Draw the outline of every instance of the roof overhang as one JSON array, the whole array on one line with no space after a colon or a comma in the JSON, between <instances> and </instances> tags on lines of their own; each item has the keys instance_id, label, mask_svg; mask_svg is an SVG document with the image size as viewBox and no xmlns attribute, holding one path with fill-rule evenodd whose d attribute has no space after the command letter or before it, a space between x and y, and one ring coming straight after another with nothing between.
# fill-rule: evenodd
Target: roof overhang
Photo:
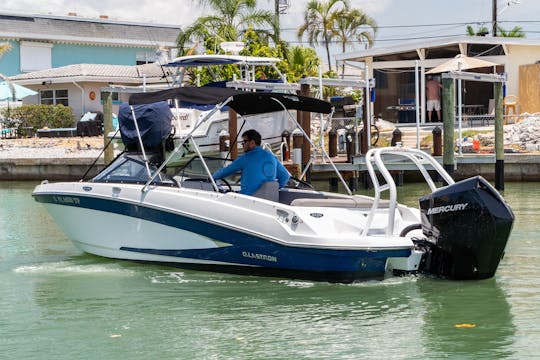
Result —
<instances>
[{"instance_id":1,"label":"roof overhang","mask_svg":"<svg viewBox=\"0 0 540 360\"><path fill-rule=\"evenodd\" d=\"M540 46L540 40L532 40L520 38L499 38L487 37L465 36L450 37L433 40L427 40L420 42L414 42L393 46L369 49L339 54L335 56L336 60L341 61L352 61L363 62L367 60L372 61L377 61L424 60L426 57L426 51L430 51L436 55L437 50L441 53L440 59L444 57L445 49L450 49L446 52L457 52L461 53L466 52L467 45L479 46L484 45L487 47L501 46L506 53L507 46L517 45L526 46Z\"/></svg>"},{"instance_id":2,"label":"roof overhang","mask_svg":"<svg viewBox=\"0 0 540 360\"><path fill-rule=\"evenodd\" d=\"M125 47L147 47L151 48L166 47L176 47L176 42L168 42L156 40L155 41L145 40L121 39L99 38L85 37L52 35L31 33L22 34L14 32L2 32L0 39L1 38L7 40L28 40L34 41L38 40L56 43L74 43L79 44L102 45Z\"/></svg>"},{"instance_id":3,"label":"roof overhang","mask_svg":"<svg viewBox=\"0 0 540 360\"><path fill-rule=\"evenodd\" d=\"M105 83L112 84L110 83L131 84L143 84L143 78L115 77L86 76L67 76L65 77L45 77L28 79L20 80L12 80L12 82L21 85L42 85L44 81L48 84L58 84L90 82L97 83ZM147 83L159 83L163 82L163 79L159 78L146 78L145 81Z\"/></svg>"}]
</instances>

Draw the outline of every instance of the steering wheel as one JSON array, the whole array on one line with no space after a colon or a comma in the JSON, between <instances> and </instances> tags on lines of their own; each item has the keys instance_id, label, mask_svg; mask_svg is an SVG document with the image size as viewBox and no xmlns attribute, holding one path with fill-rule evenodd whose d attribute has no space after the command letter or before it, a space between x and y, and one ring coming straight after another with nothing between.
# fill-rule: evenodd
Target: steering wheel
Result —
<instances>
[{"instance_id":1,"label":"steering wheel","mask_svg":"<svg viewBox=\"0 0 540 360\"><path fill-rule=\"evenodd\" d=\"M228 181L226 179L222 178L220 179L215 180L218 187L220 191L220 192L224 193L229 192L233 192L232 187ZM217 183L220 182L226 185L227 188L226 189L222 189L220 184ZM206 180L210 181L209 179Z\"/></svg>"},{"instance_id":2,"label":"steering wheel","mask_svg":"<svg viewBox=\"0 0 540 360\"><path fill-rule=\"evenodd\" d=\"M304 188L311 189L315 189L314 188L311 184L304 181L293 176L290 177L290 178L295 184L292 186L290 187L297 188L295 189L301 188L300 186L301 184L303 189Z\"/></svg>"}]
</instances>

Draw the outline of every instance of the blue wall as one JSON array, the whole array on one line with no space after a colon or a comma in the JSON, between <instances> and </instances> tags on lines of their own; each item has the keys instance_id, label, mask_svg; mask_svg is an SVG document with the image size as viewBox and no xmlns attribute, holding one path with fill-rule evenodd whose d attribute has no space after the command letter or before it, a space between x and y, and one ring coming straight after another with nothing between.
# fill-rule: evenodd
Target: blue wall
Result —
<instances>
[{"instance_id":1,"label":"blue wall","mask_svg":"<svg viewBox=\"0 0 540 360\"><path fill-rule=\"evenodd\" d=\"M0 59L0 73L7 76L11 76L16 75L20 73L20 63L19 58L20 50L18 42L8 41L11 46L11 50L4 54ZM4 43L6 41L0 41L0 42Z\"/></svg>"},{"instance_id":2,"label":"blue wall","mask_svg":"<svg viewBox=\"0 0 540 360\"><path fill-rule=\"evenodd\" d=\"M154 50L147 48L117 47L111 46L97 46L85 45L63 44L54 44L52 51L52 66L57 67L75 64L89 63L98 64L125 65L136 65L136 53L140 51L147 52L151 52Z\"/></svg>"},{"instance_id":3,"label":"blue wall","mask_svg":"<svg viewBox=\"0 0 540 360\"><path fill-rule=\"evenodd\" d=\"M129 65L136 65L136 56L137 52L154 52L152 48L138 47L100 46L68 44L54 44L51 53L52 67L59 67L68 65L85 63L94 64ZM9 41L12 48L0 58L0 73L9 76L20 74L20 49L19 42Z\"/></svg>"}]
</instances>

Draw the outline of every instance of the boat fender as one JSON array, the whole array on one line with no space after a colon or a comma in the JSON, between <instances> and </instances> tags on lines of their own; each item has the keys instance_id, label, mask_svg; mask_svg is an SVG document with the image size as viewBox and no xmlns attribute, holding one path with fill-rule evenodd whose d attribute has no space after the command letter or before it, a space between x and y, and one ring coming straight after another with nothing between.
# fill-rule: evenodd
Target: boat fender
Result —
<instances>
[{"instance_id":1,"label":"boat fender","mask_svg":"<svg viewBox=\"0 0 540 360\"><path fill-rule=\"evenodd\" d=\"M422 224L418 223L416 224L412 224L406 227L401 231L399 235L400 237L404 237L411 231L415 230L422 229Z\"/></svg>"}]
</instances>

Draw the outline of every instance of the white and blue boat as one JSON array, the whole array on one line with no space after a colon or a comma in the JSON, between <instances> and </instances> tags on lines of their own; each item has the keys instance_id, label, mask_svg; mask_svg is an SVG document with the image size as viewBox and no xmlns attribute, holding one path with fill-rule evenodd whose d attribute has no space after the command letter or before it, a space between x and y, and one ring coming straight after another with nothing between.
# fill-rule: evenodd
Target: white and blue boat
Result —
<instances>
[{"instance_id":1,"label":"white and blue boat","mask_svg":"<svg viewBox=\"0 0 540 360\"><path fill-rule=\"evenodd\" d=\"M232 180L215 183L210 174L218 167L223 166L226 160L205 158L200 154L180 169L169 167L169 161L184 144L179 144L165 159L161 143L170 133L170 117L167 103L159 102L168 98L185 101L206 96L209 103L216 102L215 112L227 105L243 116L290 109L325 114L333 113L330 104L320 100L288 94L243 92L229 89L204 93L204 89L178 88L155 93L132 95L129 114L121 122L132 123L131 131L123 131L122 140L138 144L119 156L97 176L87 181L51 183L44 181L32 192L35 200L45 206L58 225L81 251L109 258L159 263L204 270L347 282L359 279L379 279L395 274L422 272L451 279L481 279L493 276L503 255L514 219L511 209L493 187L479 176L456 183L432 157L422 151L397 148L372 149L365 157L376 193L373 197L325 192L302 186L302 182L292 182L291 186L278 190L277 184L267 183L253 196L238 194ZM418 208L397 204L395 184L384 161L401 157L416 163L433 191L420 199ZM438 188L427 170L435 170L446 184ZM193 136L188 133L183 142L193 142ZM389 191L389 200L381 200L381 194ZM333 164L322 147L321 153L329 163Z\"/></svg>"}]
</instances>

